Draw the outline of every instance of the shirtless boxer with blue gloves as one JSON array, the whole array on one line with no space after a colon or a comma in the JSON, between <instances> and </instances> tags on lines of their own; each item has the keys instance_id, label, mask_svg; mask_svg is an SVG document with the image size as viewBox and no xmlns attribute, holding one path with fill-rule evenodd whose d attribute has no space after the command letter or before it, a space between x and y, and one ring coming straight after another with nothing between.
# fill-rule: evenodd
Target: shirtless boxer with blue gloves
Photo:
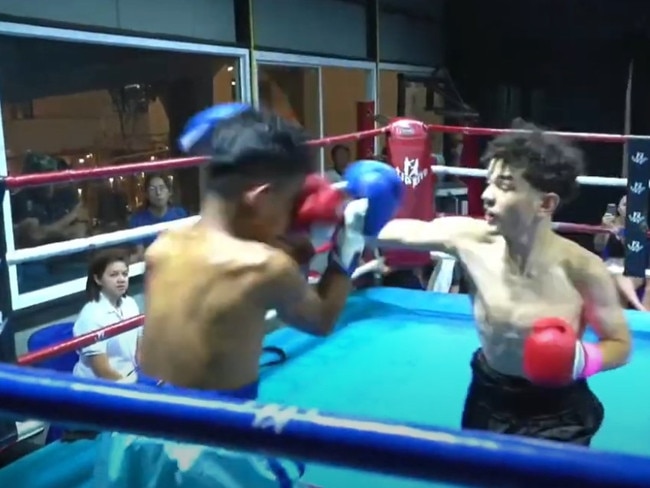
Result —
<instances>
[{"instance_id":1,"label":"shirtless boxer with blue gloves","mask_svg":"<svg viewBox=\"0 0 650 488\"><path fill-rule=\"evenodd\" d=\"M274 115L261 112L245 104L223 104L199 113L190 121L179 142L186 153L208 155L206 195L202 202L200 223L162 234L147 250L146 320L141 345L141 367L144 374L159 381L161 386L182 393L188 389L200 390L208 398L256 399L258 390L259 364L265 330L265 314L270 309L276 309L281 320L300 330L322 336L332 332L351 288L349 275L356 267L368 235L375 235L395 213L401 199L402 184L393 169L375 161L357 161L346 170L347 191L336 190L314 173L318 167L303 130ZM293 463L205 447L117 433L102 434L95 474L97 486L114 488L141 487L233 488L242 486L259 488L299 486ZM334 236L330 263L316 289L310 287L293 257L299 254L284 234L299 221L304 229L313 224L341 222L341 208L344 221Z\"/></svg>"},{"instance_id":2,"label":"shirtless boxer with blue gloves","mask_svg":"<svg viewBox=\"0 0 650 488\"><path fill-rule=\"evenodd\" d=\"M601 371L620 367L627 362L631 347L630 333L612 278L599 257L553 231L552 216L559 204L570 199L577 189L577 178L583 166L582 154L565 140L542 132L532 124L517 122L512 128L524 130L494 138L484 156L488 164L487 186L482 196L485 209L485 220L462 217L442 217L429 222L405 219L392 220L379 234L379 246L441 251L454 255L461 261L472 284L471 295L481 346L471 361L472 376L462 418L462 428L493 431L589 446L605 415L602 405L589 388L587 378ZM599 337L597 343L586 342L581 339L588 322Z\"/></svg>"}]
</instances>

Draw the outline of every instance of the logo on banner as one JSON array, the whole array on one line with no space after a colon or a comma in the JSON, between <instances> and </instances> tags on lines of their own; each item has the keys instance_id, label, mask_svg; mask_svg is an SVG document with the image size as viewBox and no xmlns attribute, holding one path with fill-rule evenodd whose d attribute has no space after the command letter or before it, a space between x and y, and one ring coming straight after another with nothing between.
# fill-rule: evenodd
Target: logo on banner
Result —
<instances>
[{"instance_id":1,"label":"logo on banner","mask_svg":"<svg viewBox=\"0 0 650 488\"><path fill-rule=\"evenodd\" d=\"M648 161L648 159L643 152L636 152L631 158L631 160L635 163L639 165L642 165Z\"/></svg>"},{"instance_id":2,"label":"logo on banner","mask_svg":"<svg viewBox=\"0 0 650 488\"><path fill-rule=\"evenodd\" d=\"M637 253L641 251L644 247L639 241L635 240L633 241L627 245L628 250L633 253Z\"/></svg>"},{"instance_id":3,"label":"logo on banner","mask_svg":"<svg viewBox=\"0 0 650 488\"><path fill-rule=\"evenodd\" d=\"M642 213L637 211L638 212L634 212L629 215L629 220L634 223L636 224L640 224L645 221L645 219Z\"/></svg>"},{"instance_id":4,"label":"logo on banner","mask_svg":"<svg viewBox=\"0 0 650 488\"><path fill-rule=\"evenodd\" d=\"M631 192L638 195L642 194L645 190L646 188L642 183L638 182L634 183L629 188Z\"/></svg>"},{"instance_id":5,"label":"logo on banner","mask_svg":"<svg viewBox=\"0 0 650 488\"><path fill-rule=\"evenodd\" d=\"M420 169L418 158L413 159L405 158L403 170L396 168L398 174L404 183L405 184L414 188L422 182L429 174L429 168Z\"/></svg>"}]
</instances>

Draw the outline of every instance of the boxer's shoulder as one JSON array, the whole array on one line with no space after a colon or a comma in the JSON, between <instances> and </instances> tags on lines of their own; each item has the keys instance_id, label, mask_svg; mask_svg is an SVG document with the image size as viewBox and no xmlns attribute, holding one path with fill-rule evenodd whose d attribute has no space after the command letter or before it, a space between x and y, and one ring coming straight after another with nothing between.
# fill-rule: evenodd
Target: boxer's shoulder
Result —
<instances>
[{"instance_id":1,"label":"boxer's shoulder","mask_svg":"<svg viewBox=\"0 0 650 488\"><path fill-rule=\"evenodd\" d=\"M272 297L291 295L295 293L304 291L306 280L295 258L290 255L285 251L277 249L273 249L269 251L269 257L265 264L264 275L264 282Z\"/></svg>"},{"instance_id":2,"label":"boxer's shoulder","mask_svg":"<svg viewBox=\"0 0 650 488\"><path fill-rule=\"evenodd\" d=\"M561 263L569 277L575 283L587 282L591 280L606 279L610 279L610 275L604 262L601 257L591 252L578 244L563 237L558 237L558 246L557 251L559 256L561 256Z\"/></svg>"},{"instance_id":3,"label":"boxer's shoulder","mask_svg":"<svg viewBox=\"0 0 650 488\"><path fill-rule=\"evenodd\" d=\"M266 275L269 281L280 281L288 274L299 273L299 267L296 261L288 252L288 250L284 250L281 248L269 248L267 258L265 262L265 269Z\"/></svg>"},{"instance_id":4,"label":"boxer's shoulder","mask_svg":"<svg viewBox=\"0 0 650 488\"><path fill-rule=\"evenodd\" d=\"M179 238L179 234L181 234L182 230L175 230L171 229L159 235L155 241L145 250L145 257L147 262L159 259L159 258L178 253L180 249Z\"/></svg>"},{"instance_id":5,"label":"boxer's shoulder","mask_svg":"<svg viewBox=\"0 0 650 488\"><path fill-rule=\"evenodd\" d=\"M245 272L251 278L256 272L263 276L274 253L274 249L267 245L255 241L243 240L224 233L195 227L171 231L159 237L146 251L145 258L148 266L155 267L158 275L163 269L170 273L186 275L213 273L215 276L240 275Z\"/></svg>"}]
</instances>

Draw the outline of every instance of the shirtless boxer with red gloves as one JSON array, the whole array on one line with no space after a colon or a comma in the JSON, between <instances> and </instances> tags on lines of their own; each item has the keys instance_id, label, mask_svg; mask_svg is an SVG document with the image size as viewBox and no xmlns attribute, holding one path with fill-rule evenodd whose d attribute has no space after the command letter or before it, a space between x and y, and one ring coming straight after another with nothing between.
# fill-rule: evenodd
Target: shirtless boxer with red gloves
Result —
<instances>
[{"instance_id":1,"label":"shirtless boxer with red gloves","mask_svg":"<svg viewBox=\"0 0 650 488\"><path fill-rule=\"evenodd\" d=\"M141 345L141 367L144 374L156 380L162 388L202 390L208 398L256 399L258 389L259 365L267 311L274 308L285 323L308 333L324 336L333 330L351 288L350 276L364 247L366 235L375 235L393 215L401 200L402 184L393 169L374 161L353 162L344 173L347 184L345 195L312 174L317 166L302 130L274 115L263 113L243 104L223 104L195 115L179 142L188 153L209 155L206 195L201 206L201 221L195 225L162 234L147 250L146 320ZM100 486L139 488L143 486L209 488L240 486L260 488L296 486L290 463L221 450L115 433L103 434L95 474ZM294 258L310 259L302 238L298 247L285 234L290 227L307 232L313 223L341 224L334 237L329 266L316 289L309 286Z\"/></svg>"},{"instance_id":2,"label":"shirtless boxer with red gloves","mask_svg":"<svg viewBox=\"0 0 650 488\"><path fill-rule=\"evenodd\" d=\"M482 196L485 209L485 221L462 217L443 217L430 222L402 219L391 221L379 234L378 245L442 251L455 255L462 263L473 285L471 293L481 346L471 361L473 376L468 392L462 419L463 428L494 431L584 445L588 445L602 423L604 413L602 405L588 387L586 378L601 371L617 368L627 363L630 353L630 332L611 277L599 257L555 233L552 227L552 215L559 205L570 198L577 189L576 179L583 167L582 154L565 140L543 133L532 124L517 122L512 127L532 131L499 136L491 142L484 156L489 165L486 189ZM591 324L600 340L595 344L580 342L587 323Z\"/></svg>"}]
</instances>

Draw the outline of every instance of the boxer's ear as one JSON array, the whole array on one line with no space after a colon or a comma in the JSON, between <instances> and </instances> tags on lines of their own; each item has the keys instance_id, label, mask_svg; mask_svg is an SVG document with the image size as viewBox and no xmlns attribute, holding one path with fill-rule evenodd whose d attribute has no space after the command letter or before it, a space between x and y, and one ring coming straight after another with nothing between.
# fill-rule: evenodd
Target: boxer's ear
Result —
<instances>
[{"instance_id":1,"label":"boxer's ear","mask_svg":"<svg viewBox=\"0 0 650 488\"><path fill-rule=\"evenodd\" d=\"M560 203L560 197L555 193L544 193L542 195L540 209L544 214L552 216L558 207Z\"/></svg>"},{"instance_id":2,"label":"boxer's ear","mask_svg":"<svg viewBox=\"0 0 650 488\"><path fill-rule=\"evenodd\" d=\"M267 197L271 190L271 186L268 182L263 184L257 184L245 190L243 194L244 202L249 206L256 206L261 204Z\"/></svg>"}]
</instances>

